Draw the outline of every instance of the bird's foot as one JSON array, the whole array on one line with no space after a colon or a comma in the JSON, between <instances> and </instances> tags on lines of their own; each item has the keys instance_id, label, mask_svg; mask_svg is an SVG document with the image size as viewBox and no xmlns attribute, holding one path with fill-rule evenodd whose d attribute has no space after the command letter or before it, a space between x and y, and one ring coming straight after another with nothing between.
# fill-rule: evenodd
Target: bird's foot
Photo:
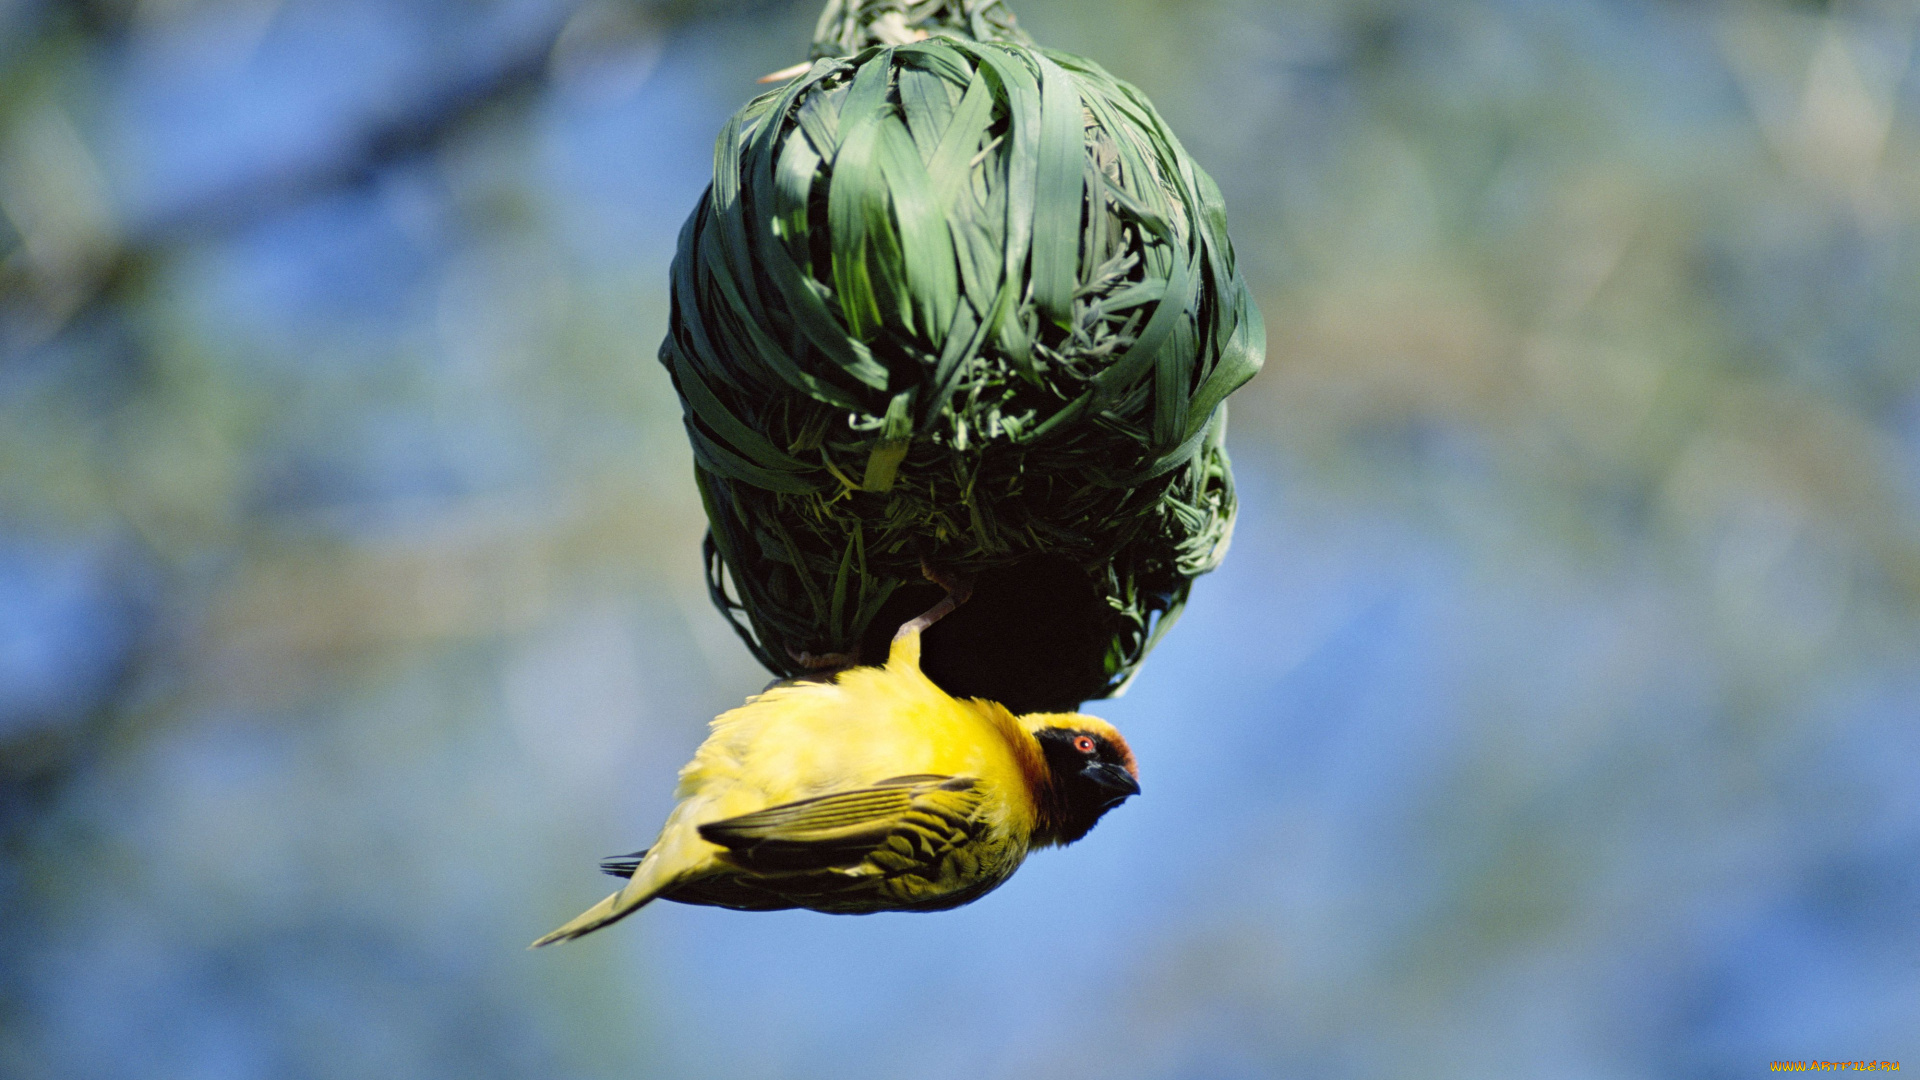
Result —
<instances>
[{"instance_id":1,"label":"bird's foot","mask_svg":"<svg viewBox=\"0 0 1920 1080\"><path fill-rule=\"evenodd\" d=\"M811 670L819 670L846 667L856 665L859 659L857 652L851 653L830 653L816 654L803 651L791 655L796 662Z\"/></svg>"},{"instance_id":2,"label":"bird's foot","mask_svg":"<svg viewBox=\"0 0 1920 1080\"><path fill-rule=\"evenodd\" d=\"M844 653L836 652L817 654L806 651L794 652L789 649L789 655L796 663L812 672L832 671L856 665L859 661L858 651Z\"/></svg>"},{"instance_id":3,"label":"bird's foot","mask_svg":"<svg viewBox=\"0 0 1920 1080\"><path fill-rule=\"evenodd\" d=\"M926 579L942 587L953 601L955 606L965 603L970 597L973 583L969 579L937 570L923 558L921 562L921 572Z\"/></svg>"},{"instance_id":4,"label":"bird's foot","mask_svg":"<svg viewBox=\"0 0 1920 1080\"><path fill-rule=\"evenodd\" d=\"M803 683L832 683L840 673L859 664L860 659L858 650L843 653L839 652L817 654L789 649L788 656L803 670L798 674L772 680L761 692L765 692L779 686Z\"/></svg>"},{"instance_id":5,"label":"bird's foot","mask_svg":"<svg viewBox=\"0 0 1920 1080\"><path fill-rule=\"evenodd\" d=\"M923 557L921 567L923 576L942 587L948 594L925 612L902 625L896 633L895 640L908 635L920 633L951 612L970 598L972 587L970 580L936 570Z\"/></svg>"}]
</instances>

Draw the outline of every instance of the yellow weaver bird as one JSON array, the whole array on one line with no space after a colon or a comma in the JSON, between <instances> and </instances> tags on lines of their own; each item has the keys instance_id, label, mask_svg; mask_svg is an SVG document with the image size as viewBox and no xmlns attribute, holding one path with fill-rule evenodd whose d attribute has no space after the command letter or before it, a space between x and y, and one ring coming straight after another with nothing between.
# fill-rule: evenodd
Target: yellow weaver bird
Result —
<instances>
[{"instance_id":1,"label":"yellow weaver bird","mask_svg":"<svg viewBox=\"0 0 1920 1080\"><path fill-rule=\"evenodd\" d=\"M1132 753L1118 732L1103 720L1073 713L1015 715L995 702L950 697L920 670L920 632L964 598L959 592L900 629L884 667L849 668L828 681L779 684L712 721L712 732L680 775L676 805L651 848L602 864L606 872L631 879L625 887L535 943L536 947L581 936L617 921L655 898L745 910L804 908L833 913L942 910L972 902L1010 878L1032 848L1072 843L1086 834L1104 813L1140 790Z\"/></svg>"}]
</instances>

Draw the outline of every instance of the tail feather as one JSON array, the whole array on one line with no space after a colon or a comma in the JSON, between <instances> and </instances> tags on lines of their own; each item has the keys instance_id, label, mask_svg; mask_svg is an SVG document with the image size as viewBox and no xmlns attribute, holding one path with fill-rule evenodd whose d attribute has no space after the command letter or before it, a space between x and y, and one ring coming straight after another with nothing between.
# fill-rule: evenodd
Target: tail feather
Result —
<instances>
[{"instance_id":1,"label":"tail feather","mask_svg":"<svg viewBox=\"0 0 1920 1080\"><path fill-rule=\"evenodd\" d=\"M641 852L627 885L557 929L533 942L530 948L536 948L582 936L619 920L654 899L681 878L687 862L667 859L672 845L658 844L649 852Z\"/></svg>"},{"instance_id":2,"label":"tail feather","mask_svg":"<svg viewBox=\"0 0 1920 1080\"><path fill-rule=\"evenodd\" d=\"M631 878L647 854L647 848L626 855L607 858L600 863L601 870L608 875L624 878Z\"/></svg>"},{"instance_id":3,"label":"tail feather","mask_svg":"<svg viewBox=\"0 0 1920 1080\"><path fill-rule=\"evenodd\" d=\"M651 897L644 897L631 905L621 906L627 889L611 895L566 924L533 942L529 948L538 948L561 941L570 940L603 927L616 921L645 903Z\"/></svg>"}]
</instances>

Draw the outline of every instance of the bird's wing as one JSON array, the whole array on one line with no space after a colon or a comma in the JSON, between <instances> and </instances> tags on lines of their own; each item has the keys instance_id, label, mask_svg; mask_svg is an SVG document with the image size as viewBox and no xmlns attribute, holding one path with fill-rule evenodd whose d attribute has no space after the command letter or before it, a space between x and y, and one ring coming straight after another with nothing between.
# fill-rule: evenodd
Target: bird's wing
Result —
<instances>
[{"instance_id":1,"label":"bird's wing","mask_svg":"<svg viewBox=\"0 0 1920 1080\"><path fill-rule=\"evenodd\" d=\"M897 834L913 834L937 845L965 842L982 796L975 778L919 774L892 778L867 787L800 800L699 826L701 837L729 849L737 861L756 870L778 871L852 866L864 860L868 854Z\"/></svg>"},{"instance_id":2,"label":"bird's wing","mask_svg":"<svg viewBox=\"0 0 1920 1080\"><path fill-rule=\"evenodd\" d=\"M868 787L801 800L699 826L701 837L728 849L727 861L737 870L692 880L668 893L669 899L747 908L798 906L871 910L879 893L892 897L888 906L912 906L924 898L929 904L954 895L978 877L983 853L976 849L985 829L980 812L985 792L976 778L930 775L896 777Z\"/></svg>"}]
</instances>

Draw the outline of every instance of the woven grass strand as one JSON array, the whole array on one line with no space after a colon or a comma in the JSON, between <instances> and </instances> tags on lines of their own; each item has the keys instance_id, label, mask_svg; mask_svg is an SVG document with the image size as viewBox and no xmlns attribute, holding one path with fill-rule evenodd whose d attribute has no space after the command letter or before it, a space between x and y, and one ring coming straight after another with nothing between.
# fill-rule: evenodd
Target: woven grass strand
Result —
<instances>
[{"instance_id":1,"label":"woven grass strand","mask_svg":"<svg viewBox=\"0 0 1920 1080\"><path fill-rule=\"evenodd\" d=\"M741 109L718 137L713 184L684 226L674 264L671 327L660 354L682 398L710 529L707 552L710 593L758 659L779 676L803 674L812 656L856 656L873 620L903 586L921 587L922 560L953 574L982 575L1044 556L1085 576L1096 602L1075 618L1096 623L1084 649L1010 707L1065 707L1118 690L1183 607L1193 578L1219 564L1236 507L1224 439L1227 395L1258 371L1265 349L1261 318L1235 268L1220 195L1140 92L1084 59L1030 46L999 2L831 1L823 15L810 69Z\"/></svg>"}]
</instances>

